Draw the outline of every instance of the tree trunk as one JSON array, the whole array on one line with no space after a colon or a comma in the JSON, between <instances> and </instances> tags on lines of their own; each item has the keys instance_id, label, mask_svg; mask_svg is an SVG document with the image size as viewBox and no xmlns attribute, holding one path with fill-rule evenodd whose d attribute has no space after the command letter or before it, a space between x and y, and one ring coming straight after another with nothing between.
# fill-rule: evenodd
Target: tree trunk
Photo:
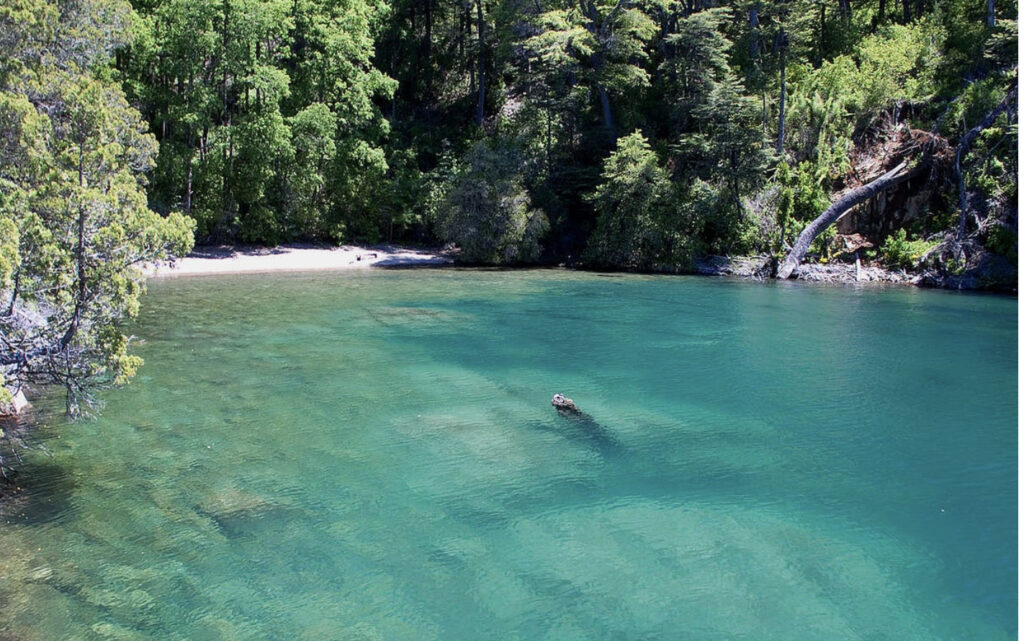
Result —
<instances>
[{"instance_id":1,"label":"tree trunk","mask_svg":"<svg viewBox=\"0 0 1024 641\"><path fill-rule=\"evenodd\" d=\"M814 62L814 69L820 68L824 60L826 44L826 10L825 5L823 2L819 7L819 33L817 53ZM905 3L910 0L904 0Z\"/></svg>"},{"instance_id":2,"label":"tree trunk","mask_svg":"<svg viewBox=\"0 0 1024 641\"><path fill-rule=\"evenodd\" d=\"M603 119L605 127L612 141L616 140L614 123L610 104L610 100L606 88L599 83L597 87L599 95Z\"/></svg>"},{"instance_id":3,"label":"tree trunk","mask_svg":"<svg viewBox=\"0 0 1024 641\"><path fill-rule=\"evenodd\" d=\"M998 116L1007 111L1013 114L1017 93L1017 82L1015 79L1006 95L1000 103L981 120L979 124L966 133L958 145L955 160L955 170L957 181L960 212L957 240L961 242L965 236L966 228L966 191L961 166L962 158L969 150L974 141L982 132L993 124Z\"/></svg>"},{"instance_id":4,"label":"tree trunk","mask_svg":"<svg viewBox=\"0 0 1024 641\"><path fill-rule=\"evenodd\" d=\"M759 56L760 50L759 16L757 8L753 8L749 10L748 16L749 26L751 33L750 37L748 54L751 61L757 60Z\"/></svg>"},{"instance_id":5,"label":"tree trunk","mask_svg":"<svg viewBox=\"0 0 1024 641\"><path fill-rule=\"evenodd\" d=\"M879 3L877 20L878 25L884 24L886 17L886 0L879 0Z\"/></svg>"},{"instance_id":6,"label":"tree trunk","mask_svg":"<svg viewBox=\"0 0 1024 641\"><path fill-rule=\"evenodd\" d=\"M433 0L426 0L425 5L425 15L424 19L425 25L425 34L422 45L424 50L423 58L423 62L425 66L425 77L426 93L428 97L432 96L433 84L432 53L432 8Z\"/></svg>"},{"instance_id":7,"label":"tree trunk","mask_svg":"<svg viewBox=\"0 0 1024 641\"><path fill-rule=\"evenodd\" d=\"M798 237L793 247L779 268L777 275L777 279L787 279L798 266L817 236L835 222L851 208L873 197L891 187L906 181L919 171L918 167L907 169L907 162L904 161L891 170L872 182L852 190L841 197L805 228Z\"/></svg>"},{"instance_id":8,"label":"tree trunk","mask_svg":"<svg viewBox=\"0 0 1024 641\"><path fill-rule=\"evenodd\" d=\"M476 113L476 123L478 127L483 127L484 120L485 92L485 28L482 3L483 0L477 0L476 5L477 16L478 44L479 49L478 54L478 68L477 72L478 90L478 95Z\"/></svg>"},{"instance_id":9,"label":"tree trunk","mask_svg":"<svg viewBox=\"0 0 1024 641\"><path fill-rule=\"evenodd\" d=\"M186 214L191 214L192 208L193 182L193 160L190 155L187 173L186 186L185 201L184 205Z\"/></svg>"},{"instance_id":10,"label":"tree trunk","mask_svg":"<svg viewBox=\"0 0 1024 641\"><path fill-rule=\"evenodd\" d=\"M551 104L549 100L545 106L546 118L546 137L545 150L548 179L550 181L552 173L551 151L552 147L552 123Z\"/></svg>"},{"instance_id":11,"label":"tree trunk","mask_svg":"<svg viewBox=\"0 0 1024 641\"><path fill-rule=\"evenodd\" d=\"M912 21L912 15L910 1L912 0L902 0L903 18L903 23L906 24Z\"/></svg>"},{"instance_id":12,"label":"tree trunk","mask_svg":"<svg viewBox=\"0 0 1024 641\"><path fill-rule=\"evenodd\" d=\"M995 4L994 0L986 0L986 26L990 28L995 28Z\"/></svg>"},{"instance_id":13,"label":"tree trunk","mask_svg":"<svg viewBox=\"0 0 1024 641\"><path fill-rule=\"evenodd\" d=\"M839 0L839 14L841 19L845 22L849 21L852 13L850 4L850 0Z\"/></svg>"},{"instance_id":14,"label":"tree trunk","mask_svg":"<svg viewBox=\"0 0 1024 641\"><path fill-rule=\"evenodd\" d=\"M786 100L786 54L784 46L780 51L780 101L779 128L777 146L777 154L783 154L785 130Z\"/></svg>"},{"instance_id":15,"label":"tree trunk","mask_svg":"<svg viewBox=\"0 0 1024 641\"><path fill-rule=\"evenodd\" d=\"M762 80L761 98L762 97L761 123L762 127L762 137L761 148L765 149L767 145L767 91Z\"/></svg>"},{"instance_id":16,"label":"tree trunk","mask_svg":"<svg viewBox=\"0 0 1024 641\"><path fill-rule=\"evenodd\" d=\"M184 206L186 214L190 214L192 209L193 179L193 168L195 152L195 135L193 126L189 125L187 140L188 156L188 165L185 190L185 201Z\"/></svg>"}]
</instances>

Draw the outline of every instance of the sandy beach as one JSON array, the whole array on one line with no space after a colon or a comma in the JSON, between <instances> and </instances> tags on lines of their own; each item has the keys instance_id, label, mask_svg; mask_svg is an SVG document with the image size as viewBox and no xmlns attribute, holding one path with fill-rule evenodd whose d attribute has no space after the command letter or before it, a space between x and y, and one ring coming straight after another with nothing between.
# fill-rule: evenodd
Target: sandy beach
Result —
<instances>
[{"instance_id":1,"label":"sandy beach","mask_svg":"<svg viewBox=\"0 0 1024 641\"><path fill-rule=\"evenodd\" d=\"M190 254L173 262L156 264L149 267L146 274L151 277L172 277L220 274L257 273L265 272L364 269L374 267L390 267L443 265L452 263L452 259L442 252L391 246L364 247L354 246L326 247L295 245L288 245L271 248L198 247Z\"/></svg>"}]
</instances>

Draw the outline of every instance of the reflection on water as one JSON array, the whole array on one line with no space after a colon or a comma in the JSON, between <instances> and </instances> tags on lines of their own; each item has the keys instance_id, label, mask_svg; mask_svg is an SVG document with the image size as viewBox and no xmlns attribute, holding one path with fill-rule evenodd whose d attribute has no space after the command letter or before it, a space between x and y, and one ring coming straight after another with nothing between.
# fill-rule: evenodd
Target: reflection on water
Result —
<instances>
[{"instance_id":1,"label":"reflection on water","mask_svg":"<svg viewBox=\"0 0 1024 641\"><path fill-rule=\"evenodd\" d=\"M183 279L153 283L137 328L146 364L130 387L107 394L108 406L99 420L68 425L44 403L38 435L50 452L33 451L18 481L28 490L6 510L0 532L0 638L34 639L884 639L1013 638L1016 633L1016 301L910 290L779 287L707 279L597 276L575 273L434 271ZM556 390L573 396L587 414L560 417L549 402Z\"/></svg>"}]
</instances>

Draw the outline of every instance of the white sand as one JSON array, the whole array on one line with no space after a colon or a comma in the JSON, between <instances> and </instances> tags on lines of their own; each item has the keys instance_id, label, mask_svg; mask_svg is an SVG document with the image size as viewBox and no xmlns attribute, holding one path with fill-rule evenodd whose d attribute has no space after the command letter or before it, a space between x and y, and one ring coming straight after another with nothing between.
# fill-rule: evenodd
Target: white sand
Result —
<instances>
[{"instance_id":1,"label":"white sand","mask_svg":"<svg viewBox=\"0 0 1024 641\"><path fill-rule=\"evenodd\" d=\"M352 246L329 248L305 246L282 246L275 248L260 248L200 247L188 256L169 263L161 263L147 267L147 275L151 277L169 277L216 274L258 273L262 272L361 269L377 266L382 267L450 264L453 260L444 254L422 250L389 246L369 248Z\"/></svg>"}]
</instances>

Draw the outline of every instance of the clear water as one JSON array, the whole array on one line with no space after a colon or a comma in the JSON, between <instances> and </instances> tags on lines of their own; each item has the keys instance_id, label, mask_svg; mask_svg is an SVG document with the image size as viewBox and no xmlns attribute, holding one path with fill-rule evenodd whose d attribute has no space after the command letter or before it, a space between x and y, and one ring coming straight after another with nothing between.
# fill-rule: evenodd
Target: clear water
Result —
<instances>
[{"instance_id":1,"label":"clear water","mask_svg":"<svg viewBox=\"0 0 1024 641\"><path fill-rule=\"evenodd\" d=\"M497 272L443 270L217 277L152 282L136 332L146 364L132 386L106 394L108 405L99 420L68 425L53 415L38 433L49 453L32 452L21 480L28 497L0 528L0 637L22 641L75 639L546 640L824 640L1013 639L1017 632L1017 300L908 289L863 289L745 283L693 278L613 277L553 271ZM555 391L574 397L592 420L567 421L549 405Z\"/></svg>"}]
</instances>

